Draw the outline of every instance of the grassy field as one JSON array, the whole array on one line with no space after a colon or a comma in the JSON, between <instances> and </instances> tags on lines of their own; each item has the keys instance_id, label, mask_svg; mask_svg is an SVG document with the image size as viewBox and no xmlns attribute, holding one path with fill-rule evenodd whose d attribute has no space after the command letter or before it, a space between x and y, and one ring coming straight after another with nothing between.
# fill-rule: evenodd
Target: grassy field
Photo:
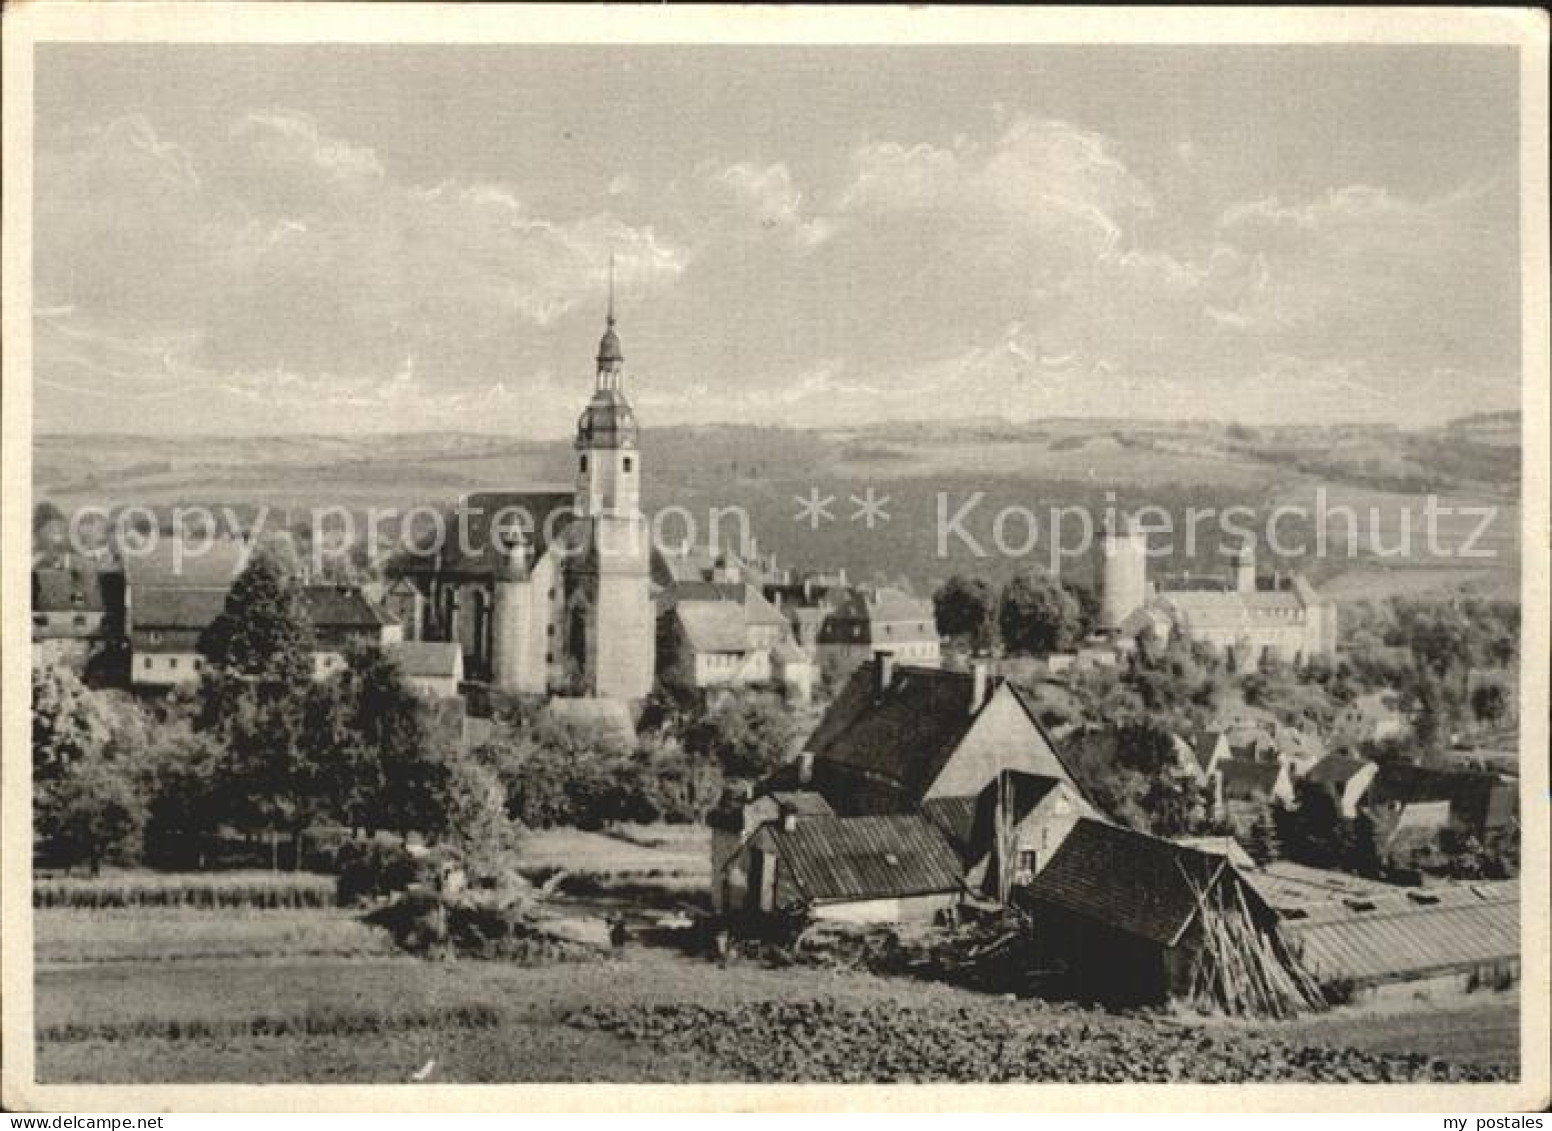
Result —
<instances>
[{"instance_id":1,"label":"grassy field","mask_svg":"<svg viewBox=\"0 0 1552 1131\"><path fill-rule=\"evenodd\" d=\"M1035 1002L1005 1000L939 984L840 970L770 967L745 960L725 964L645 940L589 961L529 967L497 962L428 962L405 956L355 912L330 908L217 909L142 907L89 909L43 908L35 912L37 1064L43 1082L404 1082L431 1062L430 1082L610 1081L677 1082L752 1078L723 1041L652 1038L651 1017L691 1008L735 1034L775 1009L812 1010L817 1024L846 1026L853 1015L884 1044L860 1050L887 1067L889 1032L958 1017L982 1036L999 1031L1068 1034L1053 1047L1095 1040L1146 1050L1155 1071L1209 1036L1221 1048L1250 1042L1278 1057L1347 1047L1501 1067L1515 1062L1517 1010L1513 995L1476 995L1388 1012L1352 1010L1274 1027L1183 1019L1139 1020ZM627 827L607 834L562 830L535 834L527 845L530 864L541 872L564 866L583 890L560 896L579 914L625 909L638 926L650 924L664 910L703 899L706 867L705 830ZM771 1043L772 1072L812 1054L806 1020L789 1031L755 1030ZM613 1026L578 1020L615 1017Z\"/></svg>"}]
</instances>

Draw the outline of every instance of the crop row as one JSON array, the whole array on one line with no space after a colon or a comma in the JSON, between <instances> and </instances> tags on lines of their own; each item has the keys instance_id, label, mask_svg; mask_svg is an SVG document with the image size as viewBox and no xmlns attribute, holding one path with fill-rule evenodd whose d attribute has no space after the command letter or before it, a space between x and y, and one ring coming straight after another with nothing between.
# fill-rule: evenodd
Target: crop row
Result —
<instances>
[{"instance_id":1,"label":"crop row","mask_svg":"<svg viewBox=\"0 0 1552 1131\"><path fill-rule=\"evenodd\" d=\"M213 1040L297 1036L352 1036L430 1030L495 1028L500 1016L496 1008L483 1002L421 1010L386 1013L373 1010L343 1011L314 1011L293 1015L216 1019L140 1019L92 1023L72 1022L40 1027L37 1036L40 1042L121 1041L145 1039L177 1040Z\"/></svg>"},{"instance_id":2,"label":"crop row","mask_svg":"<svg viewBox=\"0 0 1552 1131\"><path fill-rule=\"evenodd\" d=\"M36 880L33 889L33 907L40 908L94 909L139 907L243 908L262 909L309 909L333 907L336 903L336 889L333 877L305 874L282 874L273 878L248 875L236 878L219 874L171 877L141 876L94 879L54 878Z\"/></svg>"},{"instance_id":3,"label":"crop row","mask_svg":"<svg viewBox=\"0 0 1552 1131\"><path fill-rule=\"evenodd\" d=\"M688 1051L720 1062L748 1081L827 1083L927 1082L1052 1082L1075 1083L1196 1082L1350 1082L1467 1081L1502 1078L1500 1070L1442 1062L1419 1054L1394 1054L1294 1044L1270 1034L1235 1034L1232 1039L1184 1026L1141 1019L1049 1012L960 1008L937 1009L878 1006L848 1008L824 1000L800 1002L752 1002L725 1009L686 1004L626 1007L589 1007L569 1016L569 1024L645 1043L662 1051Z\"/></svg>"}]
</instances>

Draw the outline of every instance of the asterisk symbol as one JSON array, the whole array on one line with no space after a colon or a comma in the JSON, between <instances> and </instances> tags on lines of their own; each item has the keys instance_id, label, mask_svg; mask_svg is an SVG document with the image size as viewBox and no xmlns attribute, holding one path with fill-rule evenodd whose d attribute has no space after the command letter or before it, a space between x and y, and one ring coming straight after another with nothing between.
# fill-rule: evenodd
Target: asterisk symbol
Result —
<instances>
[{"instance_id":1,"label":"asterisk symbol","mask_svg":"<svg viewBox=\"0 0 1552 1131\"><path fill-rule=\"evenodd\" d=\"M891 501L890 495L878 496L871 484L866 490L863 497L851 495L849 500L857 506L851 517L852 522L863 521L868 529L872 531L877 523L886 523L891 519L885 508Z\"/></svg>"},{"instance_id":2,"label":"asterisk symbol","mask_svg":"<svg viewBox=\"0 0 1552 1131\"><path fill-rule=\"evenodd\" d=\"M836 520L829 507L836 501L834 495L822 495L819 488L811 487L807 498L795 495L793 500L799 504L799 511L794 517L795 522L808 522L812 530L817 530L821 522Z\"/></svg>"}]
</instances>

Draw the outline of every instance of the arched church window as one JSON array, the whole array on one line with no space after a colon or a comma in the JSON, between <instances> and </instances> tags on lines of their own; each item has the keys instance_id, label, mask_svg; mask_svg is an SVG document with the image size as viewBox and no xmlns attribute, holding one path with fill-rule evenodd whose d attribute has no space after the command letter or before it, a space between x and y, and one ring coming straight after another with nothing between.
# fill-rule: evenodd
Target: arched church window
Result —
<instances>
[{"instance_id":1,"label":"arched church window","mask_svg":"<svg viewBox=\"0 0 1552 1131\"><path fill-rule=\"evenodd\" d=\"M587 454L582 454L580 457L580 471L585 474L588 470L588 458Z\"/></svg>"},{"instance_id":2,"label":"arched church window","mask_svg":"<svg viewBox=\"0 0 1552 1131\"><path fill-rule=\"evenodd\" d=\"M623 459L623 471L628 474L633 470L633 459L629 456L625 456Z\"/></svg>"}]
</instances>

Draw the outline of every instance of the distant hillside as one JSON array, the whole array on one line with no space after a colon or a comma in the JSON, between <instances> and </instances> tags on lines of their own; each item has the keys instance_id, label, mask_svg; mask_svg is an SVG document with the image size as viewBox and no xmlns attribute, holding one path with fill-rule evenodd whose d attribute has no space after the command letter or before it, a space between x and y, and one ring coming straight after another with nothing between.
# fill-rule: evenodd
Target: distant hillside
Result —
<instances>
[{"instance_id":1,"label":"distant hillside","mask_svg":"<svg viewBox=\"0 0 1552 1131\"><path fill-rule=\"evenodd\" d=\"M1026 557L978 556L955 538L939 546L939 517L980 496L968 524L983 547L991 543L996 512L1011 505L1026 508L1045 524L1052 508L1160 505L1179 517L1190 507L1248 506L1263 516L1276 503L1310 504L1318 492L1375 507L1390 529L1404 510L1420 511L1427 492L1502 508L1490 540L1499 556L1486 564L1335 556L1323 562L1285 560L1354 593L1469 583L1513 591L1518 569L1518 414L1489 414L1428 431L1356 426L1338 429L1055 419L1025 426L999 421L897 423L822 431L748 425L652 428L645 435L643 487L649 511L678 505L697 517L701 537L711 508L742 508L762 546L799 565L845 566L855 575L925 588L957 569L997 576L1049 563L1050 531L1044 528ZM34 492L67 510L89 503L131 503L162 508L192 503L287 509L294 524L314 507L399 508L446 505L464 493L494 486L569 484L574 458L570 443L444 433L393 436L343 437L322 435L162 441L126 436L38 436L35 441ZM1158 571L1221 569L1216 536L1157 567ZM866 532L850 518L869 487L889 500L889 520ZM794 521L799 502L812 489L834 498L820 527ZM1062 562L1074 577L1090 577L1092 560ZM1025 537L1017 520L1004 531L1015 545Z\"/></svg>"}]
</instances>

